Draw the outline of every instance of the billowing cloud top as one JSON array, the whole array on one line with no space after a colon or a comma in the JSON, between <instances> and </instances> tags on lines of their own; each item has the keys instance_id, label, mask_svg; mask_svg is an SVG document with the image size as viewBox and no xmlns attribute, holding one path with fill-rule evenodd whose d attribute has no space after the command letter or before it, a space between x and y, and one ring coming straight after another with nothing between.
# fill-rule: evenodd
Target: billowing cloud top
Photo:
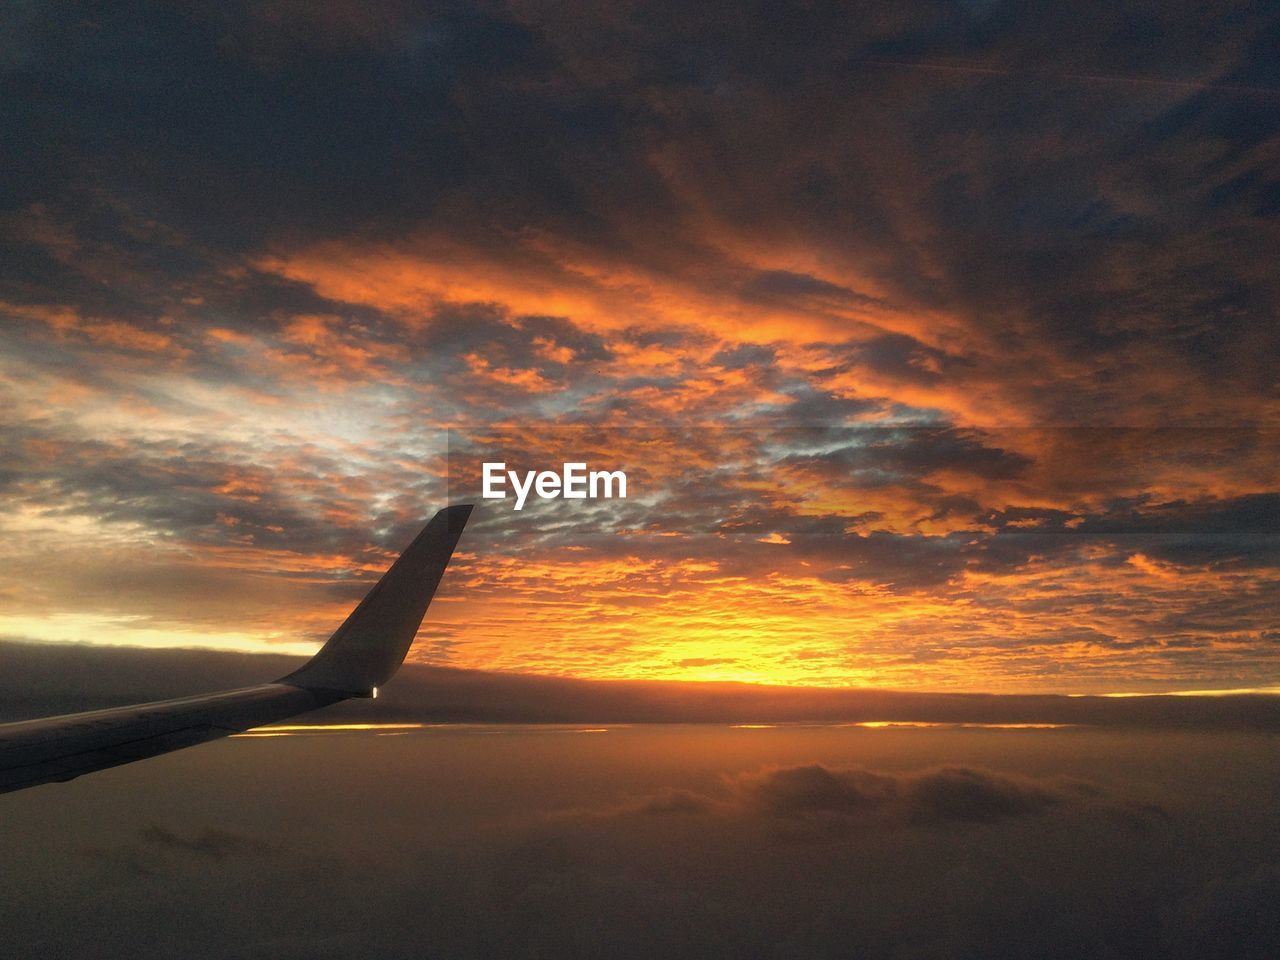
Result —
<instances>
[{"instance_id":1,"label":"billowing cloud top","mask_svg":"<svg viewBox=\"0 0 1280 960\"><path fill-rule=\"evenodd\" d=\"M1280 84L1268 53L1275 26L1247 14L1176 3L1136 12L982 3L819 9L721 6L267 3L172 10L24 5L9 10L0 53L7 146L0 228L2 635L297 652L325 635L436 503L474 494L481 458L534 468L576 459L629 473L628 500L493 508L478 515L417 655L439 665L574 675L1071 692L1264 687L1280 683L1275 613L1280 559L1277 215Z\"/></svg>"}]
</instances>

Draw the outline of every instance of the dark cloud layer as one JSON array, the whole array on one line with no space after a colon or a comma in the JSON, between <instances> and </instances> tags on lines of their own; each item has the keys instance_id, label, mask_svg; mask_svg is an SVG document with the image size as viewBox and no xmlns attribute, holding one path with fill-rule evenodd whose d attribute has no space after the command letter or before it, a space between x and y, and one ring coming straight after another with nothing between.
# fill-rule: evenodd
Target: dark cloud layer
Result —
<instances>
[{"instance_id":1,"label":"dark cloud layer","mask_svg":"<svg viewBox=\"0 0 1280 960\"><path fill-rule=\"evenodd\" d=\"M511 243L522 234L542 235L677 282L696 281L723 296L786 303L823 318L874 305L951 313L973 336L958 355L899 329L870 338L852 354L876 370L911 379L1021 377L991 353L996 344L1075 369L1060 385L1019 384L1020 397L1055 418L1121 420L1123 402L1179 421L1229 409L1249 420L1273 407L1275 386L1264 361L1277 347L1261 319L1275 308L1277 291L1263 252L1275 229L1275 81L1263 52L1275 25L1256 12L1163 7L1066 19L1052 12L1006 6L984 11L927 2L890 16L855 5L836 10L580 9L572 16L540 4L346 10L322 16L291 6L151 10L27 7L11 14L4 83L15 150L5 178L16 260L6 279L20 302L61 302L146 323L254 255L344 236L398 243L426 226L525 268L549 254ZM730 252L772 235L800 248L826 250L829 267L859 261L877 296L799 268L750 267ZM123 271L134 280L128 293L101 274Z\"/></svg>"},{"instance_id":2,"label":"dark cloud layer","mask_svg":"<svg viewBox=\"0 0 1280 960\"><path fill-rule=\"evenodd\" d=\"M799 689L748 684L578 680L453 669L410 663L381 692L377 701L348 701L306 718L302 722L525 723L803 723L915 722L949 724L1059 724L1125 727L1280 730L1280 695L1249 695L1203 697L1155 696L1127 698L905 693L880 690ZM0 641L0 722L202 693L271 681L296 669L298 659L280 656L26 643L10 639Z\"/></svg>"},{"instance_id":3,"label":"dark cloud layer","mask_svg":"<svg viewBox=\"0 0 1280 960\"><path fill-rule=\"evenodd\" d=\"M0 877L0 916L12 957L43 956L53 947L81 956L302 957L420 957L424 950L447 960L499 956L731 958L953 958L1266 957L1275 951L1272 901L1280 846L1272 816L1277 785L1273 738L1242 733L1123 733L1093 731L743 730L673 727L583 729L435 728L397 736L355 733L226 741L73 782L7 795L0 849L8 868Z\"/></svg>"}]
</instances>

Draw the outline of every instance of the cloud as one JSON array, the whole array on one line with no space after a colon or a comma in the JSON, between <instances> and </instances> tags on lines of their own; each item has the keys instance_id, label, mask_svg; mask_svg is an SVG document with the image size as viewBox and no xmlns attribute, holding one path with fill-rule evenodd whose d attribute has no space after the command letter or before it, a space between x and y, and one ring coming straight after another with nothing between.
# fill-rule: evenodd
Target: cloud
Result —
<instances>
[{"instance_id":1,"label":"cloud","mask_svg":"<svg viewBox=\"0 0 1280 960\"><path fill-rule=\"evenodd\" d=\"M758 730L694 729L666 724L582 736L560 727L429 728L396 738L355 733L306 738L232 739L62 784L7 795L0 853L16 882L0 902L0 913L14 957L36 956L52 940L84 955L166 956L178 923L186 956L344 956L370 950L391 958L419 956L425 943L452 960L533 952L561 956L724 958L787 952L806 957L893 956L1102 958L1126 952L1166 960L1262 951L1275 939L1269 910L1278 842L1267 744L1251 733L862 730L811 728ZM211 855L186 848L214 829L268 841L276 852ZM1160 805L1123 823L1112 811L1148 801ZM156 824L181 844L143 840Z\"/></svg>"},{"instance_id":2,"label":"cloud","mask_svg":"<svg viewBox=\"0 0 1280 960\"><path fill-rule=\"evenodd\" d=\"M724 777L728 795L717 796L676 789L666 789L587 813L593 816L709 816L754 818L789 839L840 838L855 830L922 827L956 824L990 824L1011 819L1056 815L1100 814L1129 829L1144 830L1168 816L1158 804L1114 799L1094 783L1065 777L1038 778L973 767L950 765L911 771L880 771L859 767L838 768L814 763L767 768ZM570 811L559 815L574 816L583 812Z\"/></svg>"},{"instance_id":3,"label":"cloud","mask_svg":"<svg viewBox=\"0 0 1280 960\"><path fill-rule=\"evenodd\" d=\"M948 822L986 822L1041 813L1063 802L1069 796L1059 787L993 772L961 767L943 767L918 773L893 775L855 768L835 771L816 764L807 766L784 768L738 780L736 785L753 803L772 816L829 825L880 813L911 823Z\"/></svg>"},{"instance_id":4,"label":"cloud","mask_svg":"<svg viewBox=\"0 0 1280 960\"><path fill-rule=\"evenodd\" d=\"M620 803L599 808L573 809L555 812L549 815L551 820L561 819L634 817L649 818L676 818L699 817L733 810L732 806L723 801L687 789L665 788L650 794L630 799Z\"/></svg>"},{"instance_id":5,"label":"cloud","mask_svg":"<svg viewBox=\"0 0 1280 960\"><path fill-rule=\"evenodd\" d=\"M318 637L439 500L472 492L476 456L557 462L579 454L628 470L639 494L624 504L477 516L457 567L474 614L428 650L453 665L595 676L1102 690L1136 682L1252 684L1276 679L1263 596L1276 589L1274 323L1280 293L1268 255L1276 135L1257 19L1164 6L1137 33L1116 13L1083 27L1036 9L771 10L768 44L728 10L555 8L275 3L217 11L172 8L145 20L76 8L25 9L6 49L17 154L3 172L9 204L0 213L0 382L8 543L0 592L37 617L75 596L80 617L130 616L208 631L211 603L180 623L191 596L172 575L149 588L137 572L165 565L257 598L266 579L303 585L233 619L251 643Z\"/></svg>"},{"instance_id":6,"label":"cloud","mask_svg":"<svg viewBox=\"0 0 1280 960\"><path fill-rule=\"evenodd\" d=\"M232 856L258 855L266 853L272 849L271 845L261 839L233 831L211 827L192 834L179 833L157 824L152 824L142 831L139 838L142 844L157 850L189 855L193 857L220 860Z\"/></svg>"},{"instance_id":7,"label":"cloud","mask_svg":"<svg viewBox=\"0 0 1280 960\"><path fill-rule=\"evenodd\" d=\"M136 878L150 878L180 874L190 864L216 864L225 869L233 869L237 862L267 857L277 853L277 844L244 832L213 826L187 832L152 823L140 829L134 837L86 847L79 851L84 858L109 870L123 872Z\"/></svg>"}]
</instances>

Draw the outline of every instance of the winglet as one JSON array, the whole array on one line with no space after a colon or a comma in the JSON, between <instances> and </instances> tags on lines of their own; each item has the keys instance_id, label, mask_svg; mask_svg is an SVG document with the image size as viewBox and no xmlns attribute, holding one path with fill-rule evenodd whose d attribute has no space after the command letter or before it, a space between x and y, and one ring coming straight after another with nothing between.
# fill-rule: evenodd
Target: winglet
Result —
<instances>
[{"instance_id":1,"label":"winglet","mask_svg":"<svg viewBox=\"0 0 1280 960\"><path fill-rule=\"evenodd\" d=\"M278 682L314 690L336 691L357 696L367 696L393 676L405 658L471 512L472 505L457 505L440 510L392 565L374 587L310 661Z\"/></svg>"}]
</instances>

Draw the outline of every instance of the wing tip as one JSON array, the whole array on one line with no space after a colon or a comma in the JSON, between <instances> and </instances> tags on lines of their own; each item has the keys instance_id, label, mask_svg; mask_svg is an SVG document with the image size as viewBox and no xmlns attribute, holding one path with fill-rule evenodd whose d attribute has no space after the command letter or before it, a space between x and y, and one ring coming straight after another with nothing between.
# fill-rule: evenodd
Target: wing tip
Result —
<instances>
[{"instance_id":1,"label":"wing tip","mask_svg":"<svg viewBox=\"0 0 1280 960\"><path fill-rule=\"evenodd\" d=\"M472 503L461 503L447 506L438 512L438 515L444 515L452 522L456 521L465 524L469 518L476 505Z\"/></svg>"},{"instance_id":2,"label":"wing tip","mask_svg":"<svg viewBox=\"0 0 1280 960\"><path fill-rule=\"evenodd\" d=\"M439 509L332 636L305 665L277 681L310 689L345 691L347 696L367 696L372 689L388 681L402 664L459 541L473 509L474 504L456 504Z\"/></svg>"}]
</instances>

